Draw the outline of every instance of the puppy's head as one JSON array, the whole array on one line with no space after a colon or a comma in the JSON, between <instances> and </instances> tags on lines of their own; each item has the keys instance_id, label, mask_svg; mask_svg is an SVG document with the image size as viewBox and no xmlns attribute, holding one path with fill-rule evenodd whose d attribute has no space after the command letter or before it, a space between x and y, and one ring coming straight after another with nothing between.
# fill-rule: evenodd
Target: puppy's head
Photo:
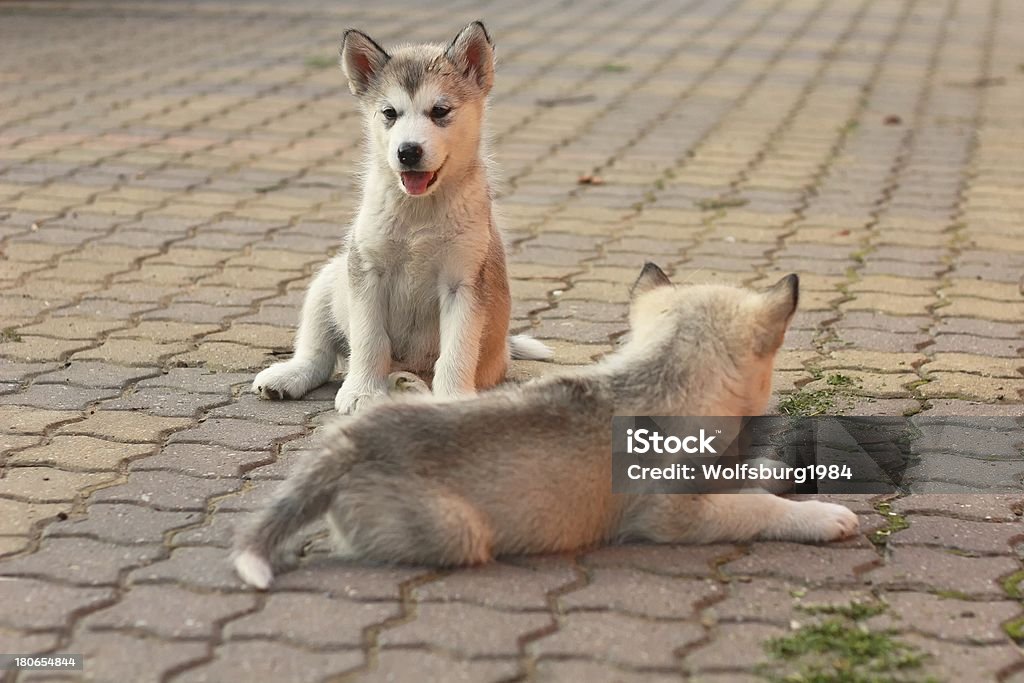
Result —
<instances>
[{"instance_id":1,"label":"puppy's head","mask_svg":"<svg viewBox=\"0 0 1024 683\"><path fill-rule=\"evenodd\" d=\"M493 45L483 23L475 22L465 27L447 46L429 44L400 47L388 53L366 34L351 29L345 33L341 49L341 63L352 92L359 98L374 154L384 160L402 191L411 196L426 196L435 191L447 176L455 176L478 157L485 100L493 84L494 72Z\"/></svg>"},{"instance_id":2,"label":"puppy's head","mask_svg":"<svg viewBox=\"0 0 1024 683\"><path fill-rule=\"evenodd\" d=\"M724 285L704 285L674 286L660 268L648 262L631 290L630 323L630 344L642 344L646 340L669 340L669 352L691 366L711 373L723 381L728 393L740 399L734 414L760 414L770 397L773 362L797 307L799 296L799 277L794 274L787 275L767 290L759 291Z\"/></svg>"}]
</instances>

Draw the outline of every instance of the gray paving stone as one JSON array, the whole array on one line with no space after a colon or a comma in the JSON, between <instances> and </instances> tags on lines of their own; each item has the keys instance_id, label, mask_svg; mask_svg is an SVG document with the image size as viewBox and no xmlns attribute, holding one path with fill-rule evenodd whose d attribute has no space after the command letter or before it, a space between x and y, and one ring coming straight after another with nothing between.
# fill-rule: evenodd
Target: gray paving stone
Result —
<instances>
[{"instance_id":1,"label":"gray paving stone","mask_svg":"<svg viewBox=\"0 0 1024 683\"><path fill-rule=\"evenodd\" d=\"M122 631L151 634L164 639L209 639L214 635L220 622L240 617L255 608L257 600L255 594L242 594L222 595L195 592L172 585L138 585L125 592L117 604L89 615L82 621L82 628L92 631Z\"/></svg>"},{"instance_id":2,"label":"gray paving stone","mask_svg":"<svg viewBox=\"0 0 1024 683\"><path fill-rule=\"evenodd\" d=\"M80 361L72 361L65 367L37 376L33 382L38 385L58 384L100 389L120 389L133 382L158 375L160 370L153 368L132 368L100 362Z\"/></svg>"},{"instance_id":3,"label":"gray paving stone","mask_svg":"<svg viewBox=\"0 0 1024 683\"><path fill-rule=\"evenodd\" d=\"M227 640L241 640L253 638L276 640L322 648L361 648L365 629L401 615L399 603L379 602L355 602L330 597L321 593L276 593L269 596L260 611L233 621L224 629ZM302 619L293 618L301 613Z\"/></svg>"},{"instance_id":4,"label":"gray paving stone","mask_svg":"<svg viewBox=\"0 0 1024 683\"><path fill-rule=\"evenodd\" d=\"M193 428L174 433L169 441L173 443L194 443L213 444L240 450L264 450L273 445L302 435L306 430L300 425L269 425L247 420L224 418L210 418Z\"/></svg>"},{"instance_id":5,"label":"gray paving stone","mask_svg":"<svg viewBox=\"0 0 1024 683\"><path fill-rule=\"evenodd\" d=\"M0 581L0 592L5 608L0 615L0 625L11 628L35 630L61 629L70 623L72 613L78 610L95 609L113 601L114 592L106 588L87 588L62 585L39 579L14 577Z\"/></svg>"},{"instance_id":6,"label":"gray paving stone","mask_svg":"<svg viewBox=\"0 0 1024 683\"><path fill-rule=\"evenodd\" d=\"M36 552L6 560L3 569L5 575L51 579L86 586L115 585L121 573L152 561L165 552L161 547L154 545L115 545L84 537L54 538L46 539Z\"/></svg>"},{"instance_id":7,"label":"gray paving stone","mask_svg":"<svg viewBox=\"0 0 1024 683\"><path fill-rule=\"evenodd\" d=\"M176 472L162 471L139 471L130 477L127 483L97 491L91 498L96 502L142 504L158 510L203 512L206 508L209 499L238 490L241 485L237 480L226 478L204 478L190 476Z\"/></svg>"}]
</instances>

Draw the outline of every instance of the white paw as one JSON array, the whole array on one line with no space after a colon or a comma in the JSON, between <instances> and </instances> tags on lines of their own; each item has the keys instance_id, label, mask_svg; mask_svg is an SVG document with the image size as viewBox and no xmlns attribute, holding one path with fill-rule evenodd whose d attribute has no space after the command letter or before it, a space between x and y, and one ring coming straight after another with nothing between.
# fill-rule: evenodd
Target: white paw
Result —
<instances>
[{"instance_id":1,"label":"white paw","mask_svg":"<svg viewBox=\"0 0 1024 683\"><path fill-rule=\"evenodd\" d=\"M310 390L310 379L308 369L301 364L297 364L291 361L278 363L262 371L256 376L251 390L262 398L274 400L293 399L299 399Z\"/></svg>"},{"instance_id":2,"label":"white paw","mask_svg":"<svg viewBox=\"0 0 1024 683\"><path fill-rule=\"evenodd\" d=\"M789 540L812 542L824 542L840 540L855 535L859 529L859 517L845 506L817 501L802 501L795 504L789 519L792 536Z\"/></svg>"},{"instance_id":3,"label":"white paw","mask_svg":"<svg viewBox=\"0 0 1024 683\"><path fill-rule=\"evenodd\" d=\"M347 380L335 395L335 408L338 413L348 415L364 409L370 405L379 401L386 396L387 385L375 386L357 385L352 387Z\"/></svg>"}]
</instances>

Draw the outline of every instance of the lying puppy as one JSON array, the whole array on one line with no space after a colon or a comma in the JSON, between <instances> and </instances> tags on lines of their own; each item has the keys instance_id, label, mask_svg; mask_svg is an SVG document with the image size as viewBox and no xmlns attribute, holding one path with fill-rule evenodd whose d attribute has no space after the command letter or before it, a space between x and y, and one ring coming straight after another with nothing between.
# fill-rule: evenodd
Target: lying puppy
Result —
<instances>
[{"instance_id":1,"label":"lying puppy","mask_svg":"<svg viewBox=\"0 0 1024 683\"><path fill-rule=\"evenodd\" d=\"M340 554L373 562L449 566L482 563L501 555L565 551L632 539L663 543L737 541L768 539L813 542L840 539L857 531L859 519L846 507L817 501L794 502L768 494L664 495L616 495L611 491L611 418L616 415L744 416L761 414L769 400L773 362L798 301L798 278L791 274L763 293L725 286L699 285L675 288L656 265L647 264L634 287L630 313L631 336L621 349L591 367L458 402L418 401L381 405L354 420L333 426L322 452L308 457L282 486L272 502L238 538L233 562L241 578L257 588L267 588L272 579L271 557L282 544L309 522L325 514Z\"/></svg>"},{"instance_id":2,"label":"lying puppy","mask_svg":"<svg viewBox=\"0 0 1024 683\"><path fill-rule=\"evenodd\" d=\"M360 101L368 145L361 207L344 249L319 272L306 293L293 358L260 372L253 383L253 391L266 399L298 398L330 379L340 354L349 354L348 373L334 400L338 412L349 413L385 394L390 370L404 370L433 376L433 393L448 398L468 396L503 381L510 357L541 360L551 357L548 347L524 335L509 338L510 296L502 238L494 220L486 154L482 144L485 103L494 79L493 48L483 24L476 22L463 29L449 45L415 45L387 52L366 35L350 29L344 37L340 58L352 92Z\"/></svg>"}]
</instances>

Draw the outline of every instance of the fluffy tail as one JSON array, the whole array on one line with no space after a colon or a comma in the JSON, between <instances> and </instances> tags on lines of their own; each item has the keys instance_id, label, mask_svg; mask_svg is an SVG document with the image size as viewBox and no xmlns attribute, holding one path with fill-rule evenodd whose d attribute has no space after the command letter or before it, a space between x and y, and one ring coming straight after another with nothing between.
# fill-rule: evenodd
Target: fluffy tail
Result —
<instances>
[{"instance_id":1,"label":"fluffy tail","mask_svg":"<svg viewBox=\"0 0 1024 683\"><path fill-rule=\"evenodd\" d=\"M319 453L311 456L279 488L269 506L257 514L252 523L243 529L236 538L233 556L234 567L242 580L261 590L268 588L273 578L271 559L279 546L309 523L325 514L339 491L340 481L353 465L353 446L341 428L336 428L326 437L326 447Z\"/></svg>"},{"instance_id":2,"label":"fluffy tail","mask_svg":"<svg viewBox=\"0 0 1024 683\"><path fill-rule=\"evenodd\" d=\"M547 360L552 359L553 353L551 349L541 342L526 335L511 335L509 339L510 352L513 359L529 360Z\"/></svg>"}]
</instances>

